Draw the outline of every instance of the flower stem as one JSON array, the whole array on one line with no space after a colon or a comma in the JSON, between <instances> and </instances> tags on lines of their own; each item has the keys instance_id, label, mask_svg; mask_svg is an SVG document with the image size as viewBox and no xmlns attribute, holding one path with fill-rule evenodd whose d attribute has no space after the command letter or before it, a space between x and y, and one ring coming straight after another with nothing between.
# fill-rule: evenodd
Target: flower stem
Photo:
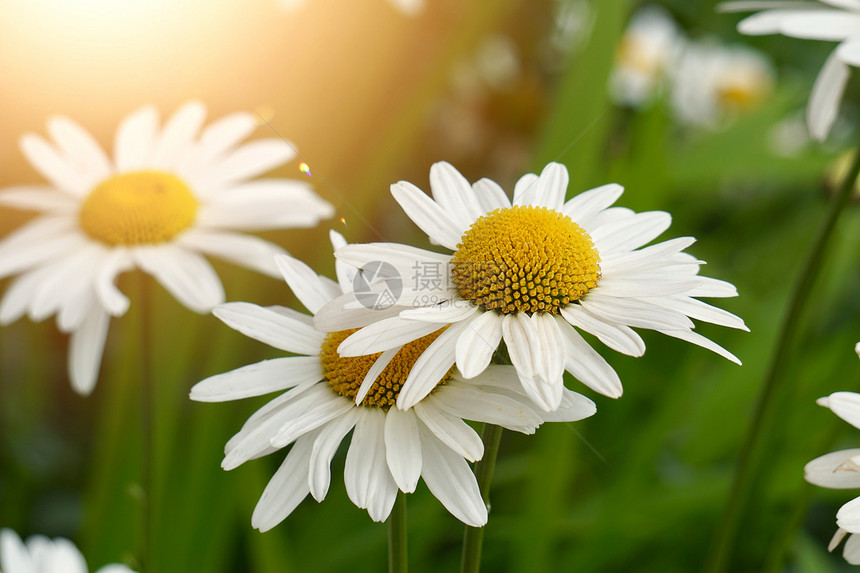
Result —
<instances>
[{"instance_id":1,"label":"flower stem","mask_svg":"<svg viewBox=\"0 0 860 573\"><path fill-rule=\"evenodd\" d=\"M143 486L141 536L141 552L142 570L148 573L153 573L157 568L155 564L156 550L155 546L156 524L156 498L155 491L156 477L155 434L155 414L154 410L157 400L154 384L151 374L151 355L153 351L152 326L151 321L152 306L145 273L140 272L138 278L139 309L138 318L140 342L139 346L140 358L139 383L143 455L141 469L141 482Z\"/></svg>"},{"instance_id":2,"label":"flower stem","mask_svg":"<svg viewBox=\"0 0 860 573\"><path fill-rule=\"evenodd\" d=\"M797 337L799 322L809 302L813 297L809 295L819 274L825 254L840 216L849 202L860 171L860 145L848 173L837 193L832 196L827 214L816 235L793 288L778 336L757 399L752 421L743 444L730 492L729 501L713 538L708 558L705 562L705 570L711 573L726 571L733 553L741 522L747 505L752 496L755 482L771 429L775 407L780 401L779 396L788 391L789 383L787 378L781 385L776 382L784 379L784 373Z\"/></svg>"},{"instance_id":3,"label":"flower stem","mask_svg":"<svg viewBox=\"0 0 860 573\"><path fill-rule=\"evenodd\" d=\"M490 508L489 495L490 487L495 465L503 429L499 426L485 423L482 432L482 440L484 444L484 457L476 463L475 470L476 477L483 500L488 509ZM478 528L465 526L461 564L461 573L478 573L480 567L484 530L483 526Z\"/></svg>"},{"instance_id":4,"label":"flower stem","mask_svg":"<svg viewBox=\"0 0 860 573\"><path fill-rule=\"evenodd\" d=\"M404 492L398 490L397 495L393 509L388 521L389 569L389 573L408 573L407 528L406 496Z\"/></svg>"}]
</instances>

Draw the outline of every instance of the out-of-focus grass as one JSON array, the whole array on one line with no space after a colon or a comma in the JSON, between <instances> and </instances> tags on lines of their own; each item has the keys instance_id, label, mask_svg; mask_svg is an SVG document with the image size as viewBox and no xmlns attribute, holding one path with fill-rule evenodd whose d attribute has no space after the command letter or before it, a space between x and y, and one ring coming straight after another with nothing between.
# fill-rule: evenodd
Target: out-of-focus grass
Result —
<instances>
[{"instance_id":1,"label":"out-of-focus grass","mask_svg":"<svg viewBox=\"0 0 860 573\"><path fill-rule=\"evenodd\" d=\"M701 272L736 283L741 296L715 303L745 318L751 334L702 325L701 331L737 354L745 363L740 368L698 347L646 332L647 354L638 359L621 356L591 340L620 373L626 394L617 401L594 395L573 379L567 383L596 400L598 415L581 423L547 425L531 437L504 434L484 549L484 571L694 571L701 567L713 529L725 502L736 456L797 265L827 202L819 182L834 152L818 146L789 159L768 150L769 126L803 106L808 82L781 82L770 102L718 131L679 129L665 103L635 113L610 106L604 88L614 46L633 4L625 0L592 2L597 28L543 91L523 136L536 169L551 159L571 167L571 194L613 180L627 188L619 204L639 210L667 209L675 221L667 236L694 235L699 241L688 250L708 263ZM159 571L379 571L386 566L386 531L348 501L342 481L344 451L334 458L331 491L322 505L309 498L281 525L264 535L250 528L252 508L284 454L251 461L229 473L219 469L224 443L266 398L231 404L197 404L186 400L189 387L201 378L278 354L228 329L211 316L195 317L149 280L154 309L153 380L162 399L157 437L160 476ZM0 524L20 531L77 537L92 566L116 560L135 547L136 503L127 490L139 478L140 448L135 304L129 315L112 324L104 368L95 396L83 400L70 392L65 375L65 341L50 324L20 322L0 330ZM859 337L860 217L855 205L843 220L808 316L790 370L795 391L779 408L780 417L733 564L737 571L758 570L768 562L781 535L789 545L792 571L837 571L845 568L839 556L825 553L836 510L852 493L804 488L803 463L834 448L856 446L860 435L813 402L817 396L858 388L860 365L851 350ZM362 155L368 161L327 177L362 217L341 202L338 214L349 222L269 235L321 272L333 274L326 229L334 225L352 240L378 240L361 218L383 231L384 239L428 245L388 196L388 184L407 176L425 189L430 163L448 158L423 147L432 110L446 95L446 75L491 30L524 22L521 3L511 1L498 11L473 9L451 34L450 49L438 52L430 74L409 87L411 105L397 106ZM422 486L408 498L410 562L413 572L451 570L457 567L462 527ZM282 283L219 264L229 299L299 307ZM692 30L729 31L706 6L675 2L676 15ZM463 168L471 178L496 177L473 156ZM792 514L805 516L799 533L785 527ZM337 199L320 178L314 180L328 198Z\"/></svg>"}]
</instances>

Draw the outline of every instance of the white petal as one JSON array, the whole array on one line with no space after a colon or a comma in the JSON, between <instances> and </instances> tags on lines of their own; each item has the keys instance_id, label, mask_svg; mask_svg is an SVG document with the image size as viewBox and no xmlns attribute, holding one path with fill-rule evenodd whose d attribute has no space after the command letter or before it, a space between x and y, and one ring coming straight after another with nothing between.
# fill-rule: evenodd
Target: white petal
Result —
<instances>
[{"instance_id":1,"label":"white petal","mask_svg":"<svg viewBox=\"0 0 860 573\"><path fill-rule=\"evenodd\" d=\"M20 148L27 159L40 174L58 189L76 196L82 196L90 190L88 182L55 148L42 138L33 134L25 134L20 141Z\"/></svg>"},{"instance_id":2,"label":"white petal","mask_svg":"<svg viewBox=\"0 0 860 573\"><path fill-rule=\"evenodd\" d=\"M88 573L87 565L83 556L71 541L61 538L56 538L50 542L51 546L43 551L40 551L30 543L31 553L42 563L38 570L48 573ZM37 557L38 552L43 554Z\"/></svg>"},{"instance_id":3,"label":"white petal","mask_svg":"<svg viewBox=\"0 0 860 573\"><path fill-rule=\"evenodd\" d=\"M48 261L61 259L86 247L89 242L79 234L68 234L57 236L49 236L34 238L30 243L21 245L19 241L7 240L0 244L0 278L14 274Z\"/></svg>"},{"instance_id":4,"label":"white petal","mask_svg":"<svg viewBox=\"0 0 860 573\"><path fill-rule=\"evenodd\" d=\"M115 138L115 162L117 170L121 172L137 170L147 167L151 162L158 130L158 112L153 106L146 106L132 114L123 120L118 129Z\"/></svg>"},{"instance_id":5,"label":"white petal","mask_svg":"<svg viewBox=\"0 0 860 573\"><path fill-rule=\"evenodd\" d=\"M337 250L334 255L340 260L360 269L369 263L373 263L382 261L393 266L397 271L402 282L407 286L411 285L417 290L421 285L422 273L431 270L436 271L434 276L447 277L449 264L451 256L437 253L409 246L392 243L376 243L372 244L352 244ZM428 295L433 294L428 291Z\"/></svg>"},{"instance_id":6,"label":"white petal","mask_svg":"<svg viewBox=\"0 0 860 573\"><path fill-rule=\"evenodd\" d=\"M856 565L860 565L860 535L854 534L850 534L843 549L843 557L849 564Z\"/></svg>"},{"instance_id":7,"label":"white petal","mask_svg":"<svg viewBox=\"0 0 860 573\"><path fill-rule=\"evenodd\" d=\"M522 176L515 185L512 204L515 205L528 205L535 195L537 186L539 182L539 177L535 174L529 173Z\"/></svg>"},{"instance_id":8,"label":"white petal","mask_svg":"<svg viewBox=\"0 0 860 573\"><path fill-rule=\"evenodd\" d=\"M822 11L808 12L791 15L783 19L780 25L780 32L789 36L804 39L810 39L840 41L857 35L860 28L860 14L850 14L842 12L820 10Z\"/></svg>"},{"instance_id":9,"label":"white petal","mask_svg":"<svg viewBox=\"0 0 860 573\"><path fill-rule=\"evenodd\" d=\"M217 402L233 400L262 395L272 392L286 389L301 384L322 380L322 368L318 356L299 356L297 357L284 357L262 361L209 377L197 383L191 388L190 399L205 402Z\"/></svg>"},{"instance_id":10,"label":"white petal","mask_svg":"<svg viewBox=\"0 0 860 573\"><path fill-rule=\"evenodd\" d=\"M826 4L849 11L860 11L860 0L820 0L825 4Z\"/></svg>"},{"instance_id":11,"label":"white petal","mask_svg":"<svg viewBox=\"0 0 860 573\"><path fill-rule=\"evenodd\" d=\"M531 204L537 206L541 206L556 210L561 210L563 206L569 180L567 168L562 164L551 162L542 170L536 189L534 198Z\"/></svg>"},{"instance_id":12,"label":"white petal","mask_svg":"<svg viewBox=\"0 0 860 573\"><path fill-rule=\"evenodd\" d=\"M620 298L602 295L598 291L588 293L580 302L582 308L604 322L612 322L629 326L654 330L661 329L674 329L693 328L694 324L688 317L679 311L649 303L645 300L633 298Z\"/></svg>"},{"instance_id":13,"label":"white petal","mask_svg":"<svg viewBox=\"0 0 860 573\"><path fill-rule=\"evenodd\" d=\"M562 210L567 215L575 222L582 223L588 220L599 212L609 207L623 194L624 189L620 184L611 183L580 193L565 203Z\"/></svg>"},{"instance_id":14,"label":"white petal","mask_svg":"<svg viewBox=\"0 0 860 573\"><path fill-rule=\"evenodd\" d=\"M449 327L430 344L416 361L403 384L397 400L397 407L404 410L408 409L419 402L435 388L454 364L456 343L458 338L468 327L468 321L462 321Z\"/></svg>"},{"instance_id":15,"label":"white petal","mask_svg":"<svg viewBox=\"0 0 860 573\"><path fill-rule=\"evenodd\" d=\"M472 185L473 191L479 204L484 211L488 213L497 209L503 209L511 207L511 203L503 189L494 181L485 178L479 180Z\"/></svg>"},{"instance_id":16,"label":"white petal","mask_svg":"<svg viewBox=\"0 0 860 573\"><path fill-rule=\"evenodd\" d=\"M774 9L768 9L762 12L751 15L739 22L737 29L740 33L748 35L759 35L780 33L782 24L787 18L795 16L799 14L807 14L813 12L813 10L774 7ZM819 11L823 8L819 5L815 7L815 11Z\"/></svg>"},{"instance_id":17,"label":"white petal","mask_svg":"<svg viewBox=\"0 0 860 573\"><path fill-rule=\"evenodd\" d=\"M494 312L483 312L469 322L469 326L458 339L456 346L456 362L458 368L465 378L473 378L482 372L489 364L495 351L498 347L502 337L502 319Z\"/></svg>"},{"instance_id":18,"label":"white petal","mask_svg":"<svg viewBox=\"0 0 860 573\"><path fill-rule=\"evenodd\" d=\"M731 313L698 300L685 296L673 296L662 299L655 299L653 303L663 306L682 312L691 318L718 325L742 330L749 331L742 319Z\"/></svg>"},{"instance_id":19,"label":"white petal","mask_svg":"<svg viewBox=\"0 0 860 573\"><path fill-rule=\"evenodd\" d=\"M608 253L612 251L628 251L639 247L649 242L664 232L671 225L671 215L665 212L657 211L639 213L620 222L600 227L591 232L591 237L599 253Z\"/></svg>"},{"instance_id":20,"label":"white petal","mask_svg":"<svg viewBox=\"0 0 860 573\"><path fill-rule=\"evenodd\" d=\"M287 284L296 296L311 313L315 313L324 305L340 294L340 289L335 285L322 281L320 276L304 263L290 256L282 255L275 259L276 265Z\"/></svg>"},{"instance_id":21,"label":"white petal","mask_svg":"<svg viewBox=\"0 0 860 573\"><path fill-rule=\"evenodd\" d=\"M857 531L860 526L860 498L855 498L842 506L837 513L837 526L850 532Z\"/></svg>"},{"instance_id":22,"label":"white petal","mask_svg":"<svg viewBox=\"0 0 860 573\"><path fill-rule=\"evenodd\" d=\"M365 410L356 425L351 444L347 454L344 475L345 483L348 496L358 507L367 509L373 520L382 521L389 515L397 489L389 472L386 460L384 437L385 414L381 410L373 408Z\"/></svg>"},{"instance_id":23,"label":"white petal","mask_svg":"<svg viewBox=\"0 0 860 573\"><path fill-rule=\"evenodd\" d=\"M205 175L206 171L212 167L211 163L234 147L242 140L249 136L257 128L257 122L252 114L245 112L237 112L216 120L204 129L194 151L183 157L178 168L179 172L193 175L201 173Z\"/></svg>"},{"instance_id":24,"label":"white petal","mask_svg":"<svg viewBox=\"0 0 860 573\"><path fill-rule=\"evenodd\" d=\"M88 186L94 186L101 180L109 177L113 169L112 165L106 153L91 135L71 119L64 117L54 117L48 121L48 131L53 139L66 155L68 161L74 165L82 176L83 182Z\"/></svg>"},{"instance_id":25,"label":"white petal","mask_svg":"<svg viewBox=\"0 0 860 573\"><path fill-rule=\"evenodd\" d=\"M367 326L383 319L397 317L401 311L406 309L402 306L393 306L383 309L366 308L358 303L353 292L347 292L329 302L314 315L313 322L317 329L324 332L331 332Z\"/></svg>"},{"instance_id":26,"label":"white petal","mask_svg":"<svg viewBox=\"0 0 860 573\"><path fill-rule=\"evenodd\" d=\"M308 184L290 179L268 178L246 182L214 195L201 205L197 215L197 225L207 228L251 230L263 230L314 226L323 218L328 218L335 213L332 205L318 196Z\"/></svg>"},{"instance_id":27,"label":"white petal","mask_svg":"<svg viewBox=\"0 0 860 573\"><path fill-rule=\"evenodd\" d=\"M132 268L133 262L127 250L123 248L110 249L106 256L101 257L97 272L94 278L94 285L96 294L100 303L110 315L117 316L124 314L128 308L131 301L117 287L114 282L118 275Z\"/></svg>"},{"instance_id":28,"label":"white petal","mask_svg":"<svg viewBox=\"0 0 860 573\"><path fill-rule=\"evenodd\" d=\"M286 253L281 247L260 238L243 234L223 231L211 231L199 229L192 229L182 234L176 239L176 243L191 250L203 252L276 278L280 277L275 261L276 257Z\"/></svg>"},{"instance_id":29,"label":"white petal","mask_svg":"<svg viewBox=\"0 0 860 573\"><path fill-rule=\"evenodd\" d=\"M91 393L96 383L107 334L110 316L97 305L93 305L89 310L84 321L80 327L71 334L68 361L68 369L72 386L78 394L86 396Z\"/></svg>"},{"instance_id":30,"label":"white petal","mask_svg":"<svg viewBox=\"0 0 860 573\"><path fill-rule=\"evenodd\" d=\"M309 493L308 482L309 462L312 446L318 433L314 432L301 437L291 449L284 461L269 482L254 510L251 523L253 527L262 531L268 531L285 519Z\"/></svg>"},{"instance_id":31,"label":"white petal","mask_svg":"<svg viewBox=\"0 0 860 573\"><path fill-rule=\"evenodd\" d=\"M836 392L831 394L827 398L827 407L833 411L839 417L855 427L860 429L860 394L852 392Z\"/></svg>"},{"instance_id":32,"label":"white petal","mask_svg":"<svg viewBox=\"0 0 860 573\"><path fill-rule=\"evenodd\" d=\"M70 214L76 211L78 207L78 201L66 193L48 187L22 186L7 188L0 190L0 205L19 209L41 211L47 213Z\"/></svg>"},{"instance_id":33,"label":"white petal","mask_svg":"<svg viewBox=\"0 0 860 573\"><path fill-rule=\"evenodd\" d=\"M318 354L325 335L311 326L269 309L249 303L239 302L221 304L213 310L213 314L229 326L245 335L265 343L276 348L305 355L314 355Z\"/></svg>"},{"instance_id":34,"label":"white petal","mask_svg":"<svg viewBox=\"0 0 860 573\"><path fill-rule=\"evenodd\" d=\"M208 312L214 307L224 301L224 293L222 283L212 267L203 257L196 253L170 243L155 246L138 246L131 250L132 255L141 269L152 275L181 303L192 310L201 313Z\"/></svg>"},{"instance_id":35,"label":"white petal","mask_svg":"<svg viewBox=\"0 0 860 573\"><path fill-rule=\"evenodd\" d=\"M317 438L314 442L309 462L310 472L308 477L310 493L318 501L323 501L329 489L331 476L331 462L340 444L346 435L355 425L359 417L359 409L353 409L322 427Z\"/></svg>"},{"instance_id":36,"label":"white petal","mask_svg":"<svg viewBox=\"0 0 860 573\"><path fill-rule=\"evenodd\" d=\"M268 138L247 143L236 150L222 161L212 172L207 174L205 180L220 185L252 178L271 170L291 160L295 155L294 149L290 144L283 140L275 138Z\"/></svg>"},{"instance_id":37,"label":"white petal","mask_svg":"<svg viewBox=\"0 0 860 573\"><path fill-rule=\"evenodd\" d=\"M426 398L440 409L458 418L498 425L509 428L520 427L535 427L541 424L541 416L531 408L531 402L521 393L521 384L514 368L508 366L492 365L478 377L466 382L458 381L456 373L453 380ZM499 384L512 392L510 396L488 386L482 385L489 383Z\"/></svg>"},{"instance_id":38,"label":"white petal","mask_svg":"<svg viewBox=\"0 0 860 573\"><path fill-rule=\"evenodd\" d=\"M577 393L564 388L561 402L559 406L555 411L541 413L545 422L573 422L582 420L595 414L597 410L593 401Z\"/></svg>"},{"instance_id":39,"label":"white petal","mask_svg":"<svg viewBox=\"0 0 860 573\"><path fill-rule=\"evenodd\" d=\"M483 212L468 181L451 165L446 162L437 162L431 166L430 175L430 184L433 196L438 203L445 211L449 218L455 223L458 232L461 236Z\"/></svg>"},{"instance_id":40,"label":"white petal","mask_svg":"<svg viewBox=\"0 0 860 573\"><path fill-rule=\"evenodd\" d=\"M834 489L847 489L860 488L860 472L841 469L842 464L853 457L860 455L860 449L849 449L826 454L811 461L804 466L804 478L810 483L823 487Z\"/></svg>"},{"instance_id":41,"label":"white petal","mask_svg":"<svg viewBox=\"0 0 860 573\"><path fill-rule=\"evenodd\" d=\"M379 376L402 348L402 345L394 348L386 350L380 355L368 371L355 396L355 403L359 406L375 383Z\"/></svg>"},{"instance_id":42,"label":"white petal","mask_svg":"<svg viewBox=\"0 0 860 573\"><path fill-rule=\"evenodd\" d=\"M502 321L502 332L512 363L516 369L527 395L541 408L547 411L555 410L560 404L563 386L564 354L562 334L551 314L536 313L529 317L524 314L507 314Z\"/></svg>"},{"instance_id":43,"label":"white petal","mask_svg":"<svg viewBox=\"0 0 860 573\"><path fill-rule=\"evenodd\" d=\"M419 402L411 409L433 434L438 439L449 448L466 459L473 462L482 458L484 451L484 447L480 437L473 429L460 418L450 415L423 402Z\"/></svg>"},{"instance_id":44,"label":"white petal","mask_svg":"<svg viewBox=\"0 0 860 573\"><path fill-rule=\"evenodd\" d=\"M338 348L339 355L345 357L360 356L383 351L400 346L439 330L441 325L437 323L428 323L393 317L381 320L363 328L346 338Z\"/></svg>"},{"instance_id":45,"label":"white petal","mask_svg":"<svg viewBox=\"0 0 860 573\"><path fill-rule=\"evenodd\" d=\"M301 413L292 417L283 424L270 439L270 444L276 448L281 448L291 443L300 436L318 428L356 408L352 401L331 391L324 383L320 385L327 392L321 392L318 399L305 407Z\"/></svg>"},{"instance_id":46,"label":"white petal","mask_svg":"<svg viewBox=\"0 0 860 573\"><path fill-rule=\"evenodd\" d=\"M352 292L354 280L358 270L352 266L347 264L340 260L336 259L335 263L338 282L342 293L347 293ZM339 233L331 229L329 234L333 249L336 250L347 245L346 239Z\"/></svg>"},{"instance_id":47,"label":"white petal","mask_svg":"<svg viewBox=\"0 0 860 573\"><path fill-rule=\"evenodd\" d=\"M229 439L225 447L225 456L221 463L222 468L228 471L234 469L247 461L278 450L270 444L271 437L280 427L302 413L307 408L317 402L323 397L332 394L327 384L314 382L301 386L297 386L278 396L257 410L245 423L239 432Z\"/></svg>"},{"instance_id":48,"label":"white petal","mask_svg":"<svg viewBox=\"0 0 860 573\"><path fill-rule=\"evenodd\" d=\"M615 350L624 354L637 357L643 355L645 351L645 345L640 336L628 326L604 322L588 312L579 304L570 304L560 309L561 314L570 324L595 336L603 343Z\"/></svg>"},{"instance_id":49,"label":"white petal","mask_svg":"<svg viewBox=\"0 0 860 573\"><path fill-rule=\"evenodd\" d=\"M441 324L446 323L454 323L467 319L477 312L479 307L468 301L459 300L449 300L429 306L401 311L399 316L403 319Z\"/></svg>"},{"instance_id":50,"label":"white petal","mask_svg":"<svg viewBox=\"0 0 860 573\"><path fill-rule=\"evenodd\" d=\"M423 458L417 419L415 413L403 411L396 408L390 408L386 415L384 432L385 438L386 460L393 479L399 488L406 493L414 493L421 471Z\"/></svg>"},{"instance_id":51,"label":"white petal","mask_svg":"<svg viewBox=\"0 0 860 573\"><path fill-rule=\"evenodd\" d=\"M581 382L593 390L603 395L613 398L619 398L623 392L622 384L618 375L605 359L591 347L573 327L568 324L558 324L565 341L565 369Z\"/></svg>"},{"instance_id":52,"label":"white petal","mask_svg":"<svg viewBox=\"0 0 860 573\"><path fill-rule=\"evenodd\" d=\"M845 63L855 67L860 67L860 39L849 39L839 45L836 51L838 57Z\"/></svg>"},{"instance_id":53,"label":"white petal","mask_svg":"<svg viewBox=\"0 0 860 573\"><path fill-rule=\"evenodd\" d=\"M465 460L443 445L425 428L421 428L422 446L424 461L421 473L428 488L450 513L464 523L473 527L480 527L487 523L487 508L483 501L475 478Z\"/></svg>"},{"instance_id":54,"label":"white petal","mask_svg":"<svg viewBox=\"0 0 860 573\"><path fill-rule=\"evenodd\" d=\"M2 565L2 570L11 573L21 572L24 573L38 573L35 565L26 547L16 533L10 529L5 528L0 531L0 565Z\"/></svg>"},{"instance_id":55,"label":"white petal","mask_svg":"<svg viewBox=\"0 0 860 573\"><path fill-rule=\"evenodd\" d=\"M850 74L848 66L840 58L835 50L828 58L815 81L807 108L807 123L811 136L815 139L821 141L826 138L836 118L841 98Z\"/></svg>"},{"instance_id":56,"label":"white petal","mask_svg":"<svg viewBox=\"0 0 860 573\"><path fill-rule=\"evenodd\" d=\"M206 117L206 108L201 102L191 102L184 105L178 110L173 115L165 124L161 136L155 145L151 161L152 167L162 169L177 166L183 154L188 153Z\"/></svg>"},{"instance_id":57,"label":"white petal","mask_svg":"<svg viewBox=\"0 0 860 573\"><path fill-rule=\"evenodd\" d=\"M463 230L459 229L448 213L438 204L417 187L404 181L391 185L392 195L410 219L427 234L430 239L452 250L456 249L461 237Z\"/></svg>"},{"instance_id":58,"label":"white petal","mask_svg":"<svg viewBox=\"0 0 860 573\"><path fill-rule=\"evenodd\" d=\"M666 335L690 342L709 350L741 366L741 361L730 352L719 345L699 334L688 330L657 330Z\"/></svg>"}]
</instances>

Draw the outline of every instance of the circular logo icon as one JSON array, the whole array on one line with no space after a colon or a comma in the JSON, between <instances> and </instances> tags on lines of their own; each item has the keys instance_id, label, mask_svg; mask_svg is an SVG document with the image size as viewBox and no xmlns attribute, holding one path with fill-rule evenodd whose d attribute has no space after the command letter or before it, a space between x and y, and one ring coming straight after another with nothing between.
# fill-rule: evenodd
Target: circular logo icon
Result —
<instances>
[{"instance_id":1,"label":"circular logo icon","mask_svg":"<svg viewBox=\"0 0 860 573\"><path fill-rule=\"evenodd\" d=\"M384 310L396 304L403 290L403 282L396 268L389 263L382 261L371 261L360 268L353 280L353 291L359 303L366 308L373 310Z\"/></svg>"}]
</instances>

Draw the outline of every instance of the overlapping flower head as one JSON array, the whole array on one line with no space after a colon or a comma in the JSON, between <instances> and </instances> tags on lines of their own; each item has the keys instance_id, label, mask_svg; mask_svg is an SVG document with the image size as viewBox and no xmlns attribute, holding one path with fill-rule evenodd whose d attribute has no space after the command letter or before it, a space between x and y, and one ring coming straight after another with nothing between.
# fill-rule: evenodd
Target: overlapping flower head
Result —
<instances>
[{"instance_id":1,"label":"overlapping flower head","mask_svg":"<svg viewBox=\"0 0 860 573\"><path fill-rule=\"evenodd\" d=\"M860 489L860 448L853 449L842 450L823 455L809 462L804 468L805 478L810 483L832 489ZM842 556L851 564L860 565L860 496L840 507L836 517L838 529L827 548L832 551L847 537ZM834 414L860 430L860 393L841 391L816 400L818 404L830 409ZM860 358L860 341L855 345L855 350Z\"/></svg>"},{"instance_id":2,"label":"overlapping flower head","mask_svg":"<svg viewBox=\"0 0 860 573\"><path fill-rule=\"evenodd\" d=\"M153 276L184 305L197 312L207 312L225 299L221 280L201 253L213 255L275 277L274 255L284 251L272 243L235 231L307 227L333 214L333 207L316 195L306 183L289 179L252 179L294 158L294 148L277 137L241 143L258 127L253 114L242 112L225 116L201 130L207 112L202 104L192 102L180 108L160 129L157 109L146 106L127 117L118 127L112 159L85 130L68 118L56 117L47 122L51 142L31 133L21 138L21 149L29 161L47 179L48 185L14 187L0 191L0 204L42 213L0 242L0 278L19 273L0 304L0 323L7 324L26 314L38 321L56 313L60 330L71 334L68 368L73 388L83 395L91 392L96 382L110 317L125 314L131 301L113 284L118 274L136 267Z\"/></svg>"},{"instance_id":3,"label":"overlapping flower head","mask_svg":"<svg viewBox=\"0 0 860 573\"><path fill-rule=\"evenodd\" d=\"M723 11L744 11L762 9L763 11L746 18L739 23L738 30L742 33L752 35L778 34L798 38L841 42L828 58L815 82L807 109L807 122L811 135L819 141L826 138L836 118L844 89L849 77L849 66L860 66L860 0L821 0L821 2L789 2L773 1L751 2L727 2L720 5Z\"/></svg>"},{"instance_id":4,"label":"overlapping flower head","mask_svg":"<svg viewBox=\"0 0 860 573\"><path fill-rule=\"evenodd\" d=\"M416 361L446 330L441 323L417 339L403 342L385 353L349 358L338 355L337 346L354 331L321 331L314 329L312 317L283 307L261 307L247 302L221 304L213 311L224 323L248 336L298 356L271 359L208 378L192 387L191 398L200 401L226 401L278 392L283 392L253 414L226 446L222 468L230 470L249 460L294 444L268 485L253 512L252 526L265 531L282 522L309 493L318 501L324 500L330 484L330 463L341 441L353 430L344 470L345 488L351 500L377 521L384 521L391 511L398 489L413 493L420 478L453 515L470 526L480 526L487 522L487 510L467 461L480 460L484 449L480 437L464 420L489 423L529 434L544 421L575 421L592 415L596 410L591 400L565 389L559 409L551 414L536 412L520 389L515 371L510 366L494 366L468 382L452 367L440 372L430 392L406 412L396 407L399 391ZM319 275L302 262L282 254L276 261L289 287L312 314L337 297L352 292L356 269L337 262L338 283ZM378 313L369 309L359 309L350 313L371 322ZM332 232L334 246L346 245L342 237Z\"/></svg>"},{"instance_id":5,"label":"overlapping flower head","mask_svg":"<svg viewBox=\"0 0 860 573\"><path fill-rule=\"evenodd\" d=\"M0 573L85 573L89 572L85 559L73 543L66 539L61 538L51 539L41 536L34 536L27 539L26 544L11 529L2 529L0 533ZM135 573L125 565L111 564L98 569L96 573Z\"/></svg>"},{"instance_id":6,"label":"overlapping flower head","mask_svg":"<svg viewBox=\"0 0 860 573\"><path fill-rule=\"evenodd\" d=\"M351 245L336 250L338 259L359 267L374 261L387 261L406 279L400 299L374 322L344 340L337 349L343 357L388 351L447 326L415 363L398 397L397 406L406 410L429 395L439 378L455 364L467 379L485 371L502 339L527 395L544 411L553 411L562 403L564 370L597 392L612 397L620 396L623 388L615 371L579 334L577 328L590 333L613 349L635 357L644 354L645 344L632 327L654 330L702 346L738 363L736 356L694 331L693 319L745 330L743 320L695 297L736 297L736 289L727 282L697 275L702 262L682 251L695 241L687 236L644 247L668 228L672 218L665 212L636 213L623 207L611 207L624 189L611 183L564 200L569 177L565 166L551 162L539 175L527 174L516 183L512 203L499 185L485 178L472 185L448 163L436 163L430 171L433 200L409 182L393 184L392 194L407 214L435 242L455 252L449 255L394 243ZM354 295L347 292L316 314L317 327L335 331L364 326L344 309L358 308ZM431 273L443 280L424 280Z\"/></svg>"}]
</instances>

